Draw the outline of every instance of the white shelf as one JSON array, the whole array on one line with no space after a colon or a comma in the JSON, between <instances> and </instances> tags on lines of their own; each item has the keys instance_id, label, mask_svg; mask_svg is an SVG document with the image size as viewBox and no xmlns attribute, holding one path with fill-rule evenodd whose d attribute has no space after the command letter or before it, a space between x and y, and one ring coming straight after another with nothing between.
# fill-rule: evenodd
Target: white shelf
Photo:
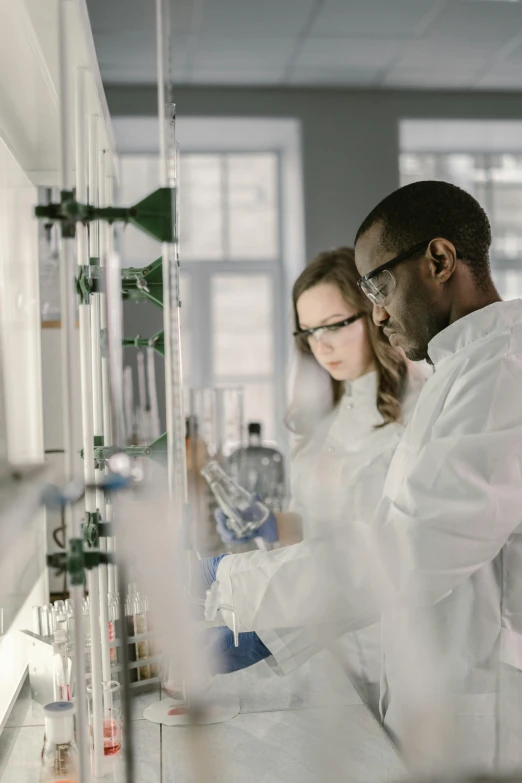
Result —
<instances>
[{"instance_id":1,"label":"white shelf","mask_svg":"<svg viewBox=\"0 0 522 783\"><path fill-rule=\"evenodd\" d=\"M58 184L58 172L60 156L59 119L58 0L10 0L0 4L0 81L0 135L22 168L34 184L49 186ZM85 68L89 73L87 95L88 113L99 115L103 146L111 152L110 159L115 157L115 146L113 133L96 57L85 0L68 0L67 36L70 71L70 100L73 101L74 71L78 68Z\"/></svg>"}]
</instances>

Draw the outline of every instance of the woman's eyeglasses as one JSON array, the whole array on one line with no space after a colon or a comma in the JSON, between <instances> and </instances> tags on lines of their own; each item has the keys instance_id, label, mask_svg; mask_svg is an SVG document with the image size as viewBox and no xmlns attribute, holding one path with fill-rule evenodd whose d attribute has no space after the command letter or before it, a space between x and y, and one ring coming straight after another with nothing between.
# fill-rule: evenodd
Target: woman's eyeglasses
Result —
<instances>
[{"instance_id":1,"label":"woman's eyeglasses","mask_svg":"<svg viewBox=\"0 0 522 783\"><path fill-rule=\"evenodd\" d=\"M364 313L360 312L350 317L336 323L305 329L300 329L293 332L293 337L305 337L309 343L313 340L320 342L320 341L325 342L323 338L327 336L326 344L327 343L331 344L332 339L343 329L363 317Z\"/></svg>"}]
</instances>

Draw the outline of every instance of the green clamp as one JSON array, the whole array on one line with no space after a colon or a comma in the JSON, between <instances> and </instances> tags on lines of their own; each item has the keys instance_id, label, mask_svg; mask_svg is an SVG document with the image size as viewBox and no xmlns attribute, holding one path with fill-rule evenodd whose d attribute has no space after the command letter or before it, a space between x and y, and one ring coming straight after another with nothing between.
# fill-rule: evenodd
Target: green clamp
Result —
<instances>
[{"instance_id":1,"label":"green clamp","mask_svg":"<svg viewBox=\"0 0 522 783\"><path fill-rule=\"evenodd\" d=\"M131 207L98 207L77 202L74 190L61 190L60 202L38 205L35 209L35 216L43 220L46 228L55 224L60 224L63 238L75 238L77 223L88 224L95 221L102 221L112 224L116 222L131 223L160 242L173 243L177 240L175 220L176 191L171 188L159 188L144 199Z\"/></svg>"},{"instance_id":2,"label":"green clamp","mask_svg":"<svg viewBox=\"0 0 522 783\"><path fill-rule=\"evenodd\" d=\"M82 529L83 541L92 548L98 548L99 542L100 515L98 510L95 512L86 512L81 528Z\"/></svg>"},{"instance_id":3,"label":"green clamp","mask_svg":"<svg viewBox=\"0 0 522 783\"><path fill-rule=\"evenodd\" d=\"M113 552L103 552L98 549L93 549L84 553L85 568L89 570L97 567L101 564L115 564L115 557Z\"/></svg>"},{"instance_id":4,"label":"green clamp","mask_svg":"<svg viewBox=\"0 0 522 783\"><path fill-rule=\"evenodd\" d=\"M85 581L85 577L84 573L85 563L82 539L70 539L68 551L52 553L48 554L46 559L48 567L56 569L58 575L62 573L67 572L71 586L84 585Z\"/></svg>"},{"instance_id":5,"label":"green clamp","mask_svg":"<svg viewBox=\"0 0 522 783\"><path fill-rule=\"evenodd\" d=\"M137 301L148 300L160 307L163 307L163 262L161 256L149 265L141 268L129 267L121 270L122 278L122 291L125 297Z\"/></svg>"},{"instance_id":6,"label":"green clamp","mask_svg":"<svg viewBox=\"0 0 522 783\"><path fill-rule=\"evenodd\" d=\"M122 342L123 346L125 347L146 348L151 347L160 355L164 357L165 355L164 332L161 330L149 338L143 338L138 335L134 338L124 338Z\"/></svg>"}]
</instances>

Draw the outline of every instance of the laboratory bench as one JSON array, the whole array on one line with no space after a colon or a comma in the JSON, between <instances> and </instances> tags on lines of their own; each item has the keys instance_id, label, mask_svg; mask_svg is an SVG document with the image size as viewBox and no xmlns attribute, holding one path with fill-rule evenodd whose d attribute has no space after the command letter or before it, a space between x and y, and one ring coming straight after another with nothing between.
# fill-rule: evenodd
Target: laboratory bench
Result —
<instances>
[{"instance_id":1,"label":"laboratory bench","mask_svg":"<svg viewBox=\"0 0 522 783\"><path fill-rule=\"evenodd\" d=\"M155 725L143 718L143 709L162 697L158 686L133 693L132 714L132 737L137 783L183 783L203 779L208 783L303 783L334 780L349 783L391 783L406 777L403 765L394 747L372 714L362 702L339 665L326 650L286 678L279 678L264 661L247 670L218 678L217 687L227 694L235 693L240 705L240 713L229 722L192 729ZM43 715L41 706L31 700L29 684L26 680L0 738L0 783L37 783L43 736ZM120 778L120 761L112 759L104 780L116 783ZM196 775L193 763L194 755L208 766Z\"/></svg>"}]
</instances>

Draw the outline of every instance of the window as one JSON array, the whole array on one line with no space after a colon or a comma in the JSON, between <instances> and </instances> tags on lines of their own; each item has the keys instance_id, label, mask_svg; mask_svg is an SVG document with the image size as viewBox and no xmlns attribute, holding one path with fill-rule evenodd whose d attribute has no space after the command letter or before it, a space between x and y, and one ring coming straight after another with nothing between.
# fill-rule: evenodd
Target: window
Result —
<instances>
[{"instance_id":1,"label":"window","mask_svg":"<svg viewBox=\"0 0 522 783\"><path fill-rule=\"evenodd\" d=\"M185 153L180 158L180 234L183 372L186 387L219 386L241 386L244 390L245 421L261 420L266 439L275 440L282 426L281 406L276 403L285 399L284 374L276 372L276 341L284 322L281 295L283 275L280 243L279 156L276 151L253 152ZM156 155L122 155L121 160L120 185L120 203L135 203L157 186L158 164ZM126 265L142 266L160 255L160 245L128 225L120 235L120 244ZM128 317L140 318L128 309Z\"/></svg>"},{"instance_id":2,"label":"window","mask_svg":"<svg viewBox=\"0 0 522 783\"><path fill-rule=\"evenodd\" d=\"M493 278L503 299L518 298L522 293L522 159L522 151L502 151L502 137L510 139L513 135L508 129L498 128L502 123L465 122L461 123L448 122L405 121L406 130L401 133L400 176L402 185L425 179L435 179L448 181L468 191L479 201L486 211L491 222L493 238L491 252ZM446 133L444 128L446 124L451 126ZM487 150L493 138L494 144Z\"/></svg>"}]
</instances>

